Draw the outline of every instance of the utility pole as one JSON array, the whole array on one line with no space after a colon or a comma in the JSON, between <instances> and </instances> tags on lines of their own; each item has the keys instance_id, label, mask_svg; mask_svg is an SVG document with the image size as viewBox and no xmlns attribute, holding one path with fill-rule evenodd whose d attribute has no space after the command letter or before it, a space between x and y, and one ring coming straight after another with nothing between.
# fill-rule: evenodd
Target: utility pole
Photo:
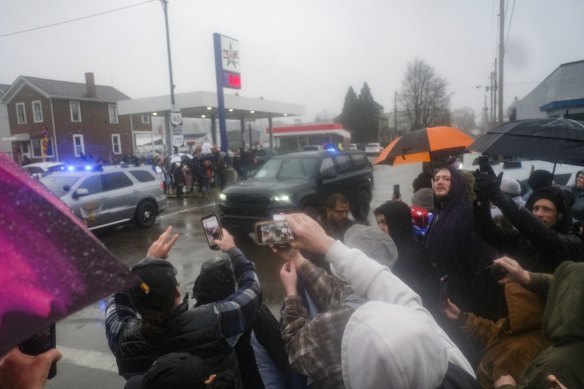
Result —
<instances>
[{"instance_id":1,"label":"utility pole","mask_svg":"<svg viewBox=\"0 0 584 389\"><path fill-rule=\"evenodd\" d=\"M171 51L169 34L168 13L167 9L168 7L168 0L160 0L163 7L165 22L166 31L167 51L169 72L170 88L171 108L167 117L166 118L166 141L168 153L169 156L173 154L173 147L171 139L171 133L174 133L174 126L171 122L170 117L170 113L175 105L174 84L173 79L172 66Z\"/></svg>"},{"instance_id":2,"label":"utility pole","mask_svg":"<svg viewBox=\"0 0 584 389\"><path fill-rule=\"evenodd\" d=\"M500 29L499 52L499 64L498 101L498 123L499 125L503 123L503 109L504 107L503 102L504 68L504 50L505 52L504 43L504 27L505 23L504 4L504 0L500 0L500 9L499 13L500 21L499 25Z\"/></svg>"},{"instance_id":3,"label":"utility pole","mask_svg":"<svg viewBox=\"0 0 584 389\"><path fill-rule=\"evenodd\" d=\"M395 91L394 94L394 126L396 138L398 136L397 119L397 91Z\"/></svg>"}]
</instances>

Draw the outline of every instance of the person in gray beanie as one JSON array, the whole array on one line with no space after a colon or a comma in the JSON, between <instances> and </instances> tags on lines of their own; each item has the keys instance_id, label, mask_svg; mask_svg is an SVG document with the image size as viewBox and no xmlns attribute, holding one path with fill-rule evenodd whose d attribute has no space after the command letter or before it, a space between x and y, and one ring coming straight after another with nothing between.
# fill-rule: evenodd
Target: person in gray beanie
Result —
<instances>
[{"instance_id":1,"label":"person in gray beanie","mask_svg":"<svg viewBox=\"0 0 584 389\"><path fill-rule=\"evenodd\" d=\"M519 182L513 178L503 177L501 181L500 189L502 193L512 198L515 203L519 206L525 206L525 201L521 196L521 186ZM491 217L495 218L502 215L500 209L493 205L491 209Z\"/></svg>"}]
</instances>

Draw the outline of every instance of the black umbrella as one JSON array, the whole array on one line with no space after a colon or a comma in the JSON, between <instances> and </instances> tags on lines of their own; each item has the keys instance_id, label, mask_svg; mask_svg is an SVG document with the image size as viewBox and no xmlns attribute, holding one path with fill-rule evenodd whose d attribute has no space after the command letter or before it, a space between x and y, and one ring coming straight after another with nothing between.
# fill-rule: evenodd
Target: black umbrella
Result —
<instances>
[{"instance_id":1,"label":"black umbrella","mask_svg":"<svg viewBox=\"0 0 584 389\"><path fill-rule=\"evenodd\" d=\"M579 165L584 165L584 122L568 119L529 119L506 123L489 131L482 137L477 140L468 148L488 155L517 157L547 161L555 163L563 163Z\"/></svg>"}]
</instances>

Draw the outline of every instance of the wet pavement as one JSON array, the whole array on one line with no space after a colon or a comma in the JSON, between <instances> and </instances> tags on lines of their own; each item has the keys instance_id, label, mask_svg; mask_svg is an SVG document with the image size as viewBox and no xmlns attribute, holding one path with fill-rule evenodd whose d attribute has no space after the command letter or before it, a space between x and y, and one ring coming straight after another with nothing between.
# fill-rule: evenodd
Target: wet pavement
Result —
<instances>
[{"instance_id":1,"label":"wet pavement","mask_svg":"<svg viewBox=\"0 0 584 389\"><path fill-rule=\"evenodd\" d=\"M175 233L179 234L179 238L169 257L170 262L177 267L179 280L184 292L190 290L203 262L220 254L210 249L203 234L200 221L203 216L218 212L218 204L215 196L204 198L196 195L178 199L169 199L169 206L158 218L154 226L148 229L140 229L133 226L125 226L96 232L97 236L114 254L122 262L128 266L132 266L144 256L149 246L171 224ZM107 345L104 324L104 304L102 300L80 311L57 323L57 345L64 355L64 359L58 363L58 375L47 384L46 388L50 389L99 388L123 388L125 380L117 375L115 361ZM249 238L236 242L247 257L254 261L266 301L277 316L279 306L283 300L284 292L279 279L279 272L282 265L282 260L265 247L257 246ZM394 184L400 184L402 197L408 204L412 194L411 182L421 170L420 163L398 167L376 166L374 171L375 185L371 209L390 199ZM371 213L368 222L376 223Z\"/></svg>"}]
</instances>

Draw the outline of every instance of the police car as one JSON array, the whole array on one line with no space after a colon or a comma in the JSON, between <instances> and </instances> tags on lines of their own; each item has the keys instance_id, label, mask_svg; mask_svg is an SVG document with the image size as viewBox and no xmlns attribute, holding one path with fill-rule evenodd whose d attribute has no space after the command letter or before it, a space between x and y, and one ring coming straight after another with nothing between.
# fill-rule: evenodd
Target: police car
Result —
<instances>
[{"instance_id":1,"label":"police car","mask_svg":"<svg viewBox=\"0 0 584 389\"><path fill-rule=\"evenodd\" d=\"M126 223L133 223L142 228L151 227L155 222L157 215L166 208L168 201L163 188L163 183L151 166L120 165L116 166L86 165L88 166L68 166L63 170L42 177L40 181L66 204L87 226L91 230Z\"/></svg>"}]
</instances>

